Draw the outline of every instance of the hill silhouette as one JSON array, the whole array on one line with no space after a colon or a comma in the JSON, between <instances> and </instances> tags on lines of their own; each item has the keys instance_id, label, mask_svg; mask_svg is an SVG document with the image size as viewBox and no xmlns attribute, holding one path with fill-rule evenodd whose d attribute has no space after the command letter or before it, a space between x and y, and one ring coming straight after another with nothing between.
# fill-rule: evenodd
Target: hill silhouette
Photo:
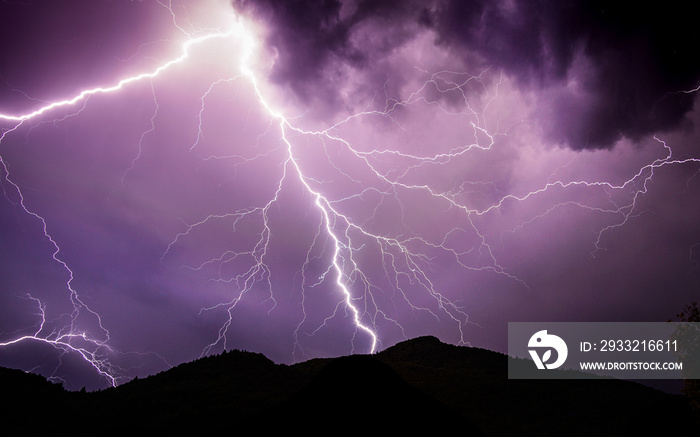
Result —
<instances>
[{"instance_id":1,"label":"hill silhouette","mask_svg":"<svg viewBox=\"0 0 700 437\"><path fill-rule=\"evenodd\" d=\"M97 430L116 432L230 432L251 425L256 432L297 429L303 432L334 432L342 429L392 433L421 430L458 432L463 436L546 435L697 435L697 428L684 398L631 382L606 378L579 380L507 380L508 356L487 350L446 344L433 337L423 337L403 342L375 355L356 355L331 359L315 359L292 365L275 364L261 354L239 351L231 351L190 362L152 376L98 392L69 392L39 376L16 370L0 368L3 429L28 434L68 429L74 434L92 434Z\"/></svg>"}]
</instances>

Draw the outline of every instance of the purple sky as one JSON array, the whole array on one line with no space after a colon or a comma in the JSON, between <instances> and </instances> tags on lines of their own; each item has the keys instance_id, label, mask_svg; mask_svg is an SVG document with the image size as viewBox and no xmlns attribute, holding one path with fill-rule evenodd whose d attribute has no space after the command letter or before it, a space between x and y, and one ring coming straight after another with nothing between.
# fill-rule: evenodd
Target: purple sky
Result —
<instances>
[{"instance_id":1,"label":"purple sky","mask_svg":"<svg viewBox=\"0 0 700 437\"><path fill-rule=\"evenodd\" d=\"M277 362L369 352L375 335L377 351L418 335L435 335L444 341L505 352L508 321L666 321L700 296L700 164L697 100L700 71L694 22L676 1L662 9L648 5L610 7L606 2L449 1L183 1L0 1L0 190L0 365L31 370L64 382L68 389L101 388L228 348L260 352ZM101 87L72 104L46 108ZM123 79L144 75L113 90Z\"/></svg>"}]
</instances>

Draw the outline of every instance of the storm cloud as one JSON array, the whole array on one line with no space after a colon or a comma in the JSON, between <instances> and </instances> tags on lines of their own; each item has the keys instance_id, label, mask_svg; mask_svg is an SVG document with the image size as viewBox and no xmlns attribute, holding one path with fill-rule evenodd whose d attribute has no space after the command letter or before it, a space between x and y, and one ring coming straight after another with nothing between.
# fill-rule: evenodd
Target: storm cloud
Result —
<instances>
[{"instance_id":1,"label":"storm cloud","mask_svg":"<svg viewBox=\"0 0 700 437\"><path fill-rule=\"evenodd\" d=\"M700 61L696 55L699 40L691 15L682 1L670 1L660 5L647 2L479 0L398 1L394 0L322 1L240 0L233 5L268 23L267 44L279 54L271 79L291 89L303 101L311 106L331 101L338 107L337 91L344 79L343 68L350 67L361 74L377 64L381 59L409 42L419 33L427 31L434 35L435 42L472 67L494 67L517 80L521 86L547 94L549 98L534 115L543 121L549 139L576 149L612 147L621 138L636 140L651 133L673 129L687 123L694 99L685 92L700 84ZM363 44L367 33L372 33L375 44Z\"/></svg>"}]
</instances>

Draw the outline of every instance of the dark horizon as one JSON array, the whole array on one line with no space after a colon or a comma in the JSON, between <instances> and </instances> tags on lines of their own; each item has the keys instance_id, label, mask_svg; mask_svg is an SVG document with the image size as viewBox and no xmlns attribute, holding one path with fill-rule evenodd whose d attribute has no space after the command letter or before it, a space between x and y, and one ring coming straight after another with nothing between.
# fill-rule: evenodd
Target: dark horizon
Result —
<instances>
[{"instance_id":1,"label":"dark horizon","mask_svg":"<svg viewBox=\"0 0 700 437\"><path fill-rule=\"evenodd\" d=\"M5 396L11 399L5 429L27 432L51 431L64 416L80 411L80 427L91 429L104 423L105 416L129 419L112 421L114 431L152 430L162 432L209 432L230 429L232 423L252 426L259 430L287 430L291 422L301 425L307 430L327 429L328 422L314 419L340 417L351 422L354 413L372 416L372 431L402 432L424 427L436 431L452 431L457 427L465 435L516 435L568 434L635 435L645 432L690 435L695 428L687 400L626 381L604 378L537 380L508 380L504 371L511 361L505 355L480 349L446 345L433 336L405 341L374 355L354 355L333 359L316 359L290 366L275 364L260 354L232 351L206 357L130 383L96 392L68 392L35 376L0 368L0 378ZM655 421L644 421L653 410Z\"/></svg>"}]
</instances>

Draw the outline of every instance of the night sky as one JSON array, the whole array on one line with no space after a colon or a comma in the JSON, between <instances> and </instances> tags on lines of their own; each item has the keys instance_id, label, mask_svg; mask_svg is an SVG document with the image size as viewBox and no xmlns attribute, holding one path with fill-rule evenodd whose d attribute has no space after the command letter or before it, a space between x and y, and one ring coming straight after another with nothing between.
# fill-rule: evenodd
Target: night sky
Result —
<instances>
[{"instance_id":1,"label":"night sky","mask_svg":"<svg viewBox=\"0 0 700 437\"><path fill-rule=\"evenodd\" d=\"M408 338L432 334L443 341L506 352L508 321L667 321L700 295L700 115L696 106L700 76L696 22L682 2L536 1L265 0L221 1L0 0L0 365L37 372L71 389L108 387L230 348L263 353L277 363L382 350Z\"/></svg>"}]
</instances>

